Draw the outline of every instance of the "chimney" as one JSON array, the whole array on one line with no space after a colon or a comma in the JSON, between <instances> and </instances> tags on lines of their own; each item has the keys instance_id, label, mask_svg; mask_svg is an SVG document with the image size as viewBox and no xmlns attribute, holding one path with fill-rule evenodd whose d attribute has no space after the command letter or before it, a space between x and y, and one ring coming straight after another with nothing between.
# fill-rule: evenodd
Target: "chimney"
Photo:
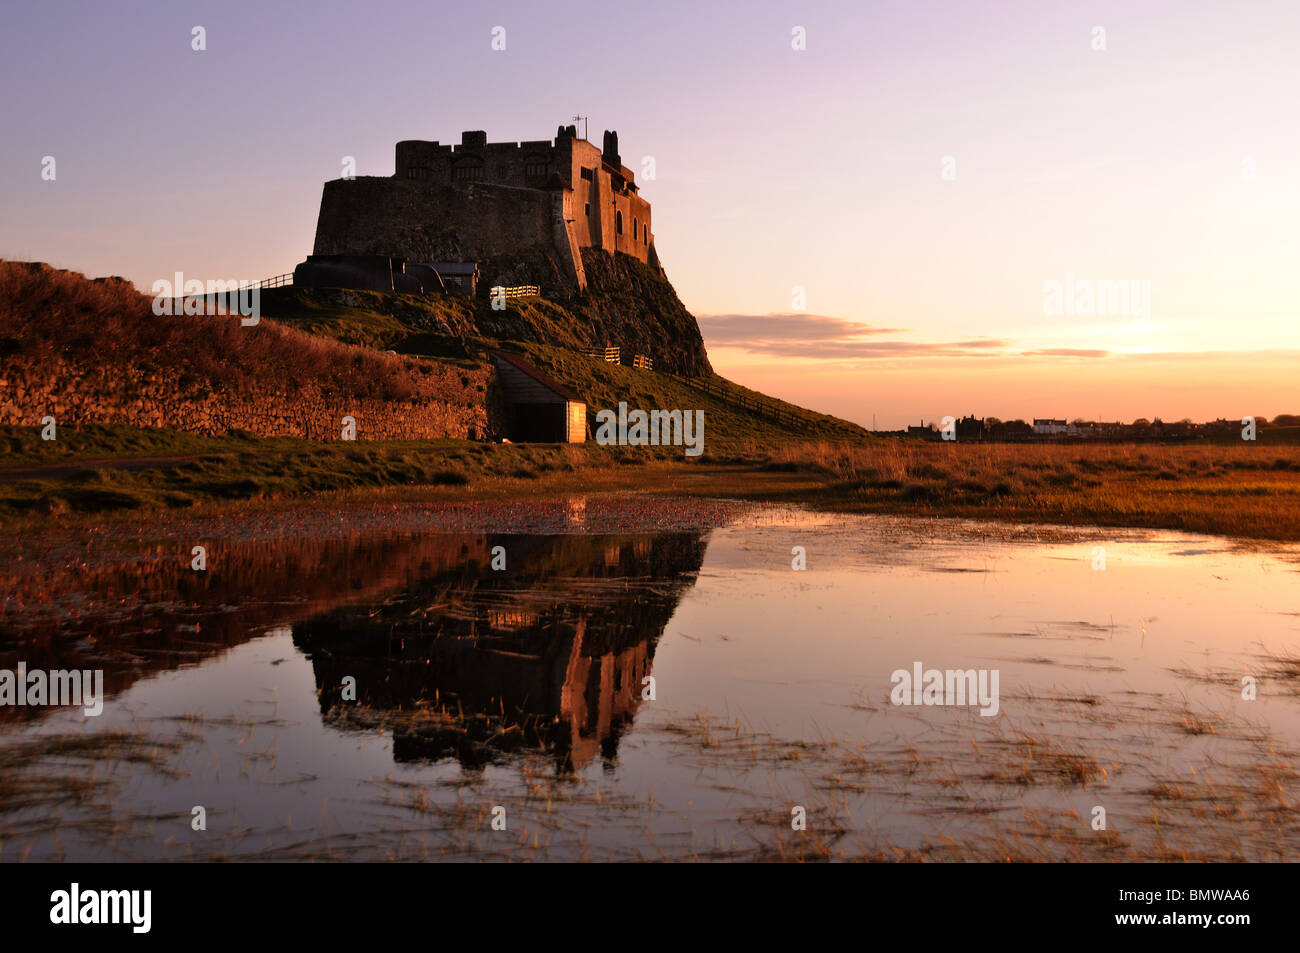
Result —
<instances>
[{"instance_id":1,"label":"chimney","mask_svg":"<svg viewBox=\"0 0 1300 953\"><path fill-rule=\"evenodd\" d=\"M604 161L615 167L621 166L621 161L618 150L618 137L616 131L605 130L603 136L603 142L602 157Z\"/></svg>"}]
</instances>

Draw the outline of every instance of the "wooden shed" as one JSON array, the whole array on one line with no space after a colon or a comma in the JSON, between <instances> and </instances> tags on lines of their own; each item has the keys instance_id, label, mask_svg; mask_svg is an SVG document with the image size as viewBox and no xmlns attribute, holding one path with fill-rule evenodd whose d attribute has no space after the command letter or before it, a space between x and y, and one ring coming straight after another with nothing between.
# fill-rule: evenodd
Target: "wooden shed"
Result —
<instances>
[{"instance_id":1,"label":"wooden shed","mask_svg":"<svg viewBox=\"0 0 1300 953\"><path fill-rule=\"evenodd\" d=\"M586 401L514 353L494 349L491 353L508 409L508 436L510 440L520 442L555 442L578 443L585 441L587 432Z\"/></svg>"}]
</instances>

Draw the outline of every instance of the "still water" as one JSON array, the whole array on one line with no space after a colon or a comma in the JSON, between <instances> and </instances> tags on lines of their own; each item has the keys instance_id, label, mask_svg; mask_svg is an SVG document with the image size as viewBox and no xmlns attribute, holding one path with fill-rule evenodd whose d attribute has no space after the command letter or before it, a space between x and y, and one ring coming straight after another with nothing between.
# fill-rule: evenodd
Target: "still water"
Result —
<instances>
[{"instance_id":1,"label":"still water","mask_svg":"<svg viewBox=\"0 0 1300 953\"><path fill-rule=\"evenodd\" d=\"M1300 548L1247 545L1162 531L1093 531L819 514L788 508L723 508L659 531L614 532L574 500L540 532L498 532L428 513L272 534L245 527L214 539L208 571L195 573L167 541L120 543L91 557L33 555L10 564L0 634L0 668L102 668L109 696L98 719L67 709L0 708L6 782L0 797L0 859L617 859L798 857L904 859L1300 859ZM896 704L895 672L919 668L997 673L997 715L966 704Z\"/></svg>"}]
</instances>

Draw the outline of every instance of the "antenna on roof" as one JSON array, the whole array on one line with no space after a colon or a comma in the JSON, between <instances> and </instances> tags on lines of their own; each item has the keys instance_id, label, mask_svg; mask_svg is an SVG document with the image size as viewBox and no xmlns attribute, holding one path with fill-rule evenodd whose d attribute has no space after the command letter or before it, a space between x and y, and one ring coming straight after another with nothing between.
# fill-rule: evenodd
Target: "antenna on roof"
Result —
<instances>
[{"instance_id":1,"label":"antenna on roof","mask_svg":"<svg viewBox=\"0 0 1300 953\"><path fill-rule=\"evenodd\" d=\"M588 117L576 115L572 117L575 122L581 122L583 125L583 133L582 137L585 141L587 137L587 121Z\"/></svg>"}]
</instances>

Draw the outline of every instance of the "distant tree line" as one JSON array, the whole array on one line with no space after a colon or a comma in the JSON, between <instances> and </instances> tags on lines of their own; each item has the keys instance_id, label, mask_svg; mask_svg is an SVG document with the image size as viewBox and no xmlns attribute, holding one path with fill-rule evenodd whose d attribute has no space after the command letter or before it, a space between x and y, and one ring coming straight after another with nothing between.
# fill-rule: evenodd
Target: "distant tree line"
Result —
<instances>
[{"instance_id":1,"label":"distant tree line","mask_svg":"<svg viewBox=\"0 0 1300 953\"><path fill-rule=\"evenodd\" d=\"M1108 439L1132 440L1194 439L1239 432L1243 426L1241 417L1225 418L1204 422L1194 422L1189 417L1176 421L1165 421L1160 418L1139 418L1129 423L1114 421L1093 421L1077 418L1070 420L1036 420L1032 422L1021 419L1005 420L992 416L977 418L972 415L953 420L951 431L957 441L983 440ZM880 432L932 440L943 440L942 424L937 421L923 422L919 425L909 426L902 431ZM1253 417L1256 429L1300 427L1300 414L1280 414L1271 419L1259 414Z\"/></svg>"}]
</instances>

